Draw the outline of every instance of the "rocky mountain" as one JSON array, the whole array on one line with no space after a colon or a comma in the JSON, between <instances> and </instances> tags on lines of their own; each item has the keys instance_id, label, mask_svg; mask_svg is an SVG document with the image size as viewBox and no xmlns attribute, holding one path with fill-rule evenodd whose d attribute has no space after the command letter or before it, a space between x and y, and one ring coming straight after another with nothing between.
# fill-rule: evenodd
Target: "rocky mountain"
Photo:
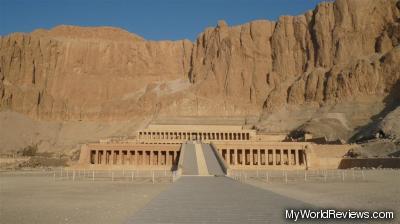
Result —
<instances>
[{"instance_id":1,"label":"rocky mountain","mask_svg":"<svg viewBox=\"0 0 400 224\"><path fill-rule=\"evenodd\" d=\"M372 124L379 125L382 119L400 104L400 0L338 0L319 4L315 9L298 16L282 16L276 21L261 20L231 27L223 21L201 33L193 44L190 40L172 41L149 41L123 30L109 27L84 27L60 26L50 30L38 30L29 34L17 33L0 37L0 110L16 112L28 116L36 122L99 122L104 123L148 121L159 116L254 116L259 118L256 126L267 131L288 131L299 130L327 136L322 130L331 130L333 139L357 140L361 131L370 130ZM389 124L384 127L398 127Z\"/></svg>"}]
</instances>

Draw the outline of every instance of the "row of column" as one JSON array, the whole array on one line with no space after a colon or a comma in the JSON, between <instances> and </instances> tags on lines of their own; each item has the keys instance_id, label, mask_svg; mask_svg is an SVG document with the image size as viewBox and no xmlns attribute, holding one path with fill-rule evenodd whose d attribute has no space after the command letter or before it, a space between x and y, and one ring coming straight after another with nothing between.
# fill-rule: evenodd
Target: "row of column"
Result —
<instances>
[{"instance_id":1,"label":"row of column","mask_svg":"<svg viewBox=\"0 0 400 224\"><path fill-rule=\"evenodd\" d=\"M268 166L285 165L302 166L306 164L306 159L305 150L301 149L219 149L218 151L222 156L227 164L235 166L235 165L244 166Z\"/></svg>"},{"instance_id":2,"label":"row of column","mask_svg":"<svg viewBox=\"0 0 400 224\"><path fill-rule=\"evenodd\" d=\"M174 139L183 140L249 140L250 136L249 132L139 132L138 137L140 139L167 139L176 140Z\"/></svg>"},{"instance_id":3,"label":"row of column","mask_svg":"<svg viewBox=\"0 0 400 224\"><path fill-rule=\"evenodd\" d=\"M179 158L180 151L164 150L90 150L90 163L97 165L123 165L146 166L171 166L176 165Z\"/></svg>"}]
</instances>

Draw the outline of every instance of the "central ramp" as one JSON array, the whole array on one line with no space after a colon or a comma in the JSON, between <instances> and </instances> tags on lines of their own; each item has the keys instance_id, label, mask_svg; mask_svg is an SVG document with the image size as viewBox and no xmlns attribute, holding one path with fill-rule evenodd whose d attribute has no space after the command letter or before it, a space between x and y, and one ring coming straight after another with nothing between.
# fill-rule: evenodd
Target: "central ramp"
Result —
<instances>
[{"instance_id":1,"label":"central ramp","mask_svg":"<svg viewBox=\"0 0 400 224\"><path fill-rule=\"evenodd\" d=\"M184 151L183 155L182 172L183 175L199 175L198 169L196 152L195 145L192 143L185 143L183 146L182 150Z\"/></svg>"},{"instance_id":2,"label":"central ramp","mask_svg":"<svg viewBox=\"0 0 400 224\"><path fill-rule=\"evenodd\" d=\"M215 153L216 153L212 148L210 144L202 144L202 147L205 160L207 165L208 171L208 173L212 175L221 176L225 175L225 174L222 169L220 163L219 163Z\"/></svg>"},{"instance_id":3,"label":"central ramp","mask_svg":"<svg viewBox=\"0 0 400 224\"><path fill-rule=\"evenodd\" d=\"M225 174L222 169L220 164L218 161L216 153L213 149L209 144L204 144L189 142L184 144L182 148L183 152L182 170L182 174L188 176L208 176L212 175L219 176L224 176Z\"/></svg>"}]
</instances>

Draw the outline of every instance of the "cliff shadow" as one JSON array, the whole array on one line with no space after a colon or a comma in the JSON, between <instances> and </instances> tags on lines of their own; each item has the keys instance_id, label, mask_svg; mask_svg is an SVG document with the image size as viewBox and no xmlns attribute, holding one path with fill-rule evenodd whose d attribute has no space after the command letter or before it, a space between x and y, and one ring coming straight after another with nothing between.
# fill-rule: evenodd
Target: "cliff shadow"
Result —
<instances>
[{"instance_id":1,"label":"cliff shadow","mask_svg":"<svg viewBox=\"0 0 400 224\"><path fill-rule=\"evenodd\" d=\"M375 134L380 132L381 131L377 127L382 120L383 119L391 112L397 108L400 104L400 80L398 80L390 92L384 99L383 101L385 105L384 109L379 112L379 113L372 116L371 119L372 121L365 125L357 128L356 130L356 134L353 135L349 140L349 142L360 142L367 141L367 140L375 138ZM382 134L384 133L379 133Z\"/></svg>"}]
</instances>

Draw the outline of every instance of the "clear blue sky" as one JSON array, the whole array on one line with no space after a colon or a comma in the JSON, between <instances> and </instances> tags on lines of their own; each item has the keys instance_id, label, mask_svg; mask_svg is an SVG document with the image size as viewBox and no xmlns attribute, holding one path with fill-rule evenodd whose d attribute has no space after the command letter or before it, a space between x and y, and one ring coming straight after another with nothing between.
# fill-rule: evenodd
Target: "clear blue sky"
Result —
<instances>
[{"instance_id":1,"label":"clear blue sky","mask_svg":"<svg viewBox=\"0 0 400 224\"><path fill-rule=\"evenodd\" d=\"M223 19L230 25L236 25L259 19L275 20L282 15L299 15L315 7L320 0L141 0L135 1L129 0L15 0L0 0L0 35L3 36L13 32L30 32L38 28L48 29L63 24L85 26L112 26L122 28L151 40L174 40L187 38L193 40L207 27L216 25L217 21Z\"/></svg>"}]
</instances>

